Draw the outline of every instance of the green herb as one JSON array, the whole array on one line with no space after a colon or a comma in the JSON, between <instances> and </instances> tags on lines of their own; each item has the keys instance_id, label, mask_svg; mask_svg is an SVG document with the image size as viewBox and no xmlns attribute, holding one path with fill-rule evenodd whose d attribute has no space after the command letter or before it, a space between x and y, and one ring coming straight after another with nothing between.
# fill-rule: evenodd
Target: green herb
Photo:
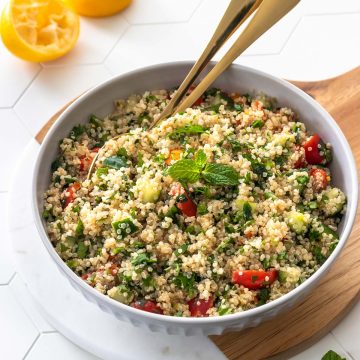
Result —
<instances>
[{"instance_id":1,"label":"green herb","mask_svg":"<svg viewBox=\"0 0 360 360\"><path fill-rule=\"evenodd\" d=\"M212 163L206 165L204 170L202 174L203 179L207 182L212 185L225 185L223 186L232 185L239 185L239 175L237 171L232 167L227 165Z\"/></svg>"},{"instance_id":2,"label":"green herb","mask_svg":"<svg viewBox=\"0 0 360 360\"><path fill-rule=\"evenodd\" d=\"M231 138L227 138L227 140L230 145L232 149L232 151L237 152L245 151L250 149L254 147L250 144L246 143L242 143L239 141L235 139Z\"/></svg>"},{"instance_id":3,"label":"green herb","mask_svg":"<svg viewBox=\"0 0 360 360\"><path fill-rule=\"evenodd\" d=\"M301 127L299 125L295 124L292 129L295 134L295 142L298 146L301 142L301 138L300 135Z\"/></svg>"},{"instance_id":4,"label":"green herb","mask_svg":"<svg viewBox=\"0 0 360 360\"><path fill-rule=\"evenodd\" d=\"M204 133L207 129L200 125L194 124L188 124L186 125L178 128L174 131L169 134L168 137L172 140L178 140L182 138L186 135L196 135Z\"/></svg>"},{"instance_id":5,"label":"green herb","mask_svg":"<svg viewBox=\"0 0 360 360\"><path fill-rule=\"evenodd\" d=\"M226 252L226 251L230 250L230 249L234 243L234 239L230 238L227 238L220 243L216 249L217 252L222 253Z\"/></svg>"},{"instance_id":6,"label":"green herb","mask_svg":"<svg viewBox=\"0 0 360 360\"><path fill-rule=\"evenodd\" d=\"M252 219L252 209L250 204L248 203L250 202L245 202L243 205L243 217L245 221L246 222Z\"/></svg>"},{"instance_id":7,"label":"green herb","mask_svg":"<svg viewBox=\"0 0 360 360\"><path fill-rule=\"evenodd\" d=\"M74 126L69 135L69 137L73 140L77 140L85 131L85 127L81 125L76 125L78 126Z\"/></svg>"},{"instance_id":8,"label":"green herb","mask_svg":"<svg viewBox=\"0 0 360 360\"><path fill-rule=\"evenodd\" d=\"M167 212L165 215L165 217L168 217L174 219L175 215L179 213L179 211L177 207L176 206L172 206Z\"/></svg>"},{"instance_id":9,"label":"green herb","mask_svg":"<svg viewBox=\"0 0 360 360\"><path fill-rule=\"evenodd\" d=\"M298 184L302 185L306 185L309 181L309 177L306 175L300 175L302 176L298 176L297 175L296 180L298 183Z\"/></svg>"},{"instance_id":10,"label":"green herb","mask_svg":"<svg viewBox=\"0 0 360 360\"><path fill-rule=\"evenodd\" d=\"M337 239L335 242L334 240L334 242L330 244L329 249L330 254L334 251L336 247L339 242Z\"/></svg>"},{"instance_id":11,"label":"green herb","mask_svg":"<svg viewBox=\"0 0 360 360\"><path fill-rule=\"evenodd\" d=\"M187 250L189 245L188 244L184 244L182 245L174 252L177 257L184 254Z\"/></svg>"},{"instance_id":12,"label":"green herb","mask_svg":"<svg viewBox=\"0 0 360 360\"><path fill-rule=\"evenodd\" d=\"M101 183L103 184L99 184L98 186L100 190L105 191L109 188L108 187L106 183Z\"/></svg>"},{"instance_id":13,"label":"green herb","mask_svg":"<svg viewBox=\"0 0 360 360\"><path fill-rule=\"evenodd\" d=\"M326 261L327 257L322 254L321 249L321 248L317 246L313 248L312 252L314 256L319 264L323 264Z\"/></svg>"},{"instance_id":14,"label":"green herb","mask_svg":"<svg viewBox=\"0 0 360 360\"><path fill-rule=\"evenodd\" d=\"M101 167L103 168L98 168L96 171L96 175L99 179L100 178L104 175L107 175L108 173L108 167Z\"/></svg>"},{"instance_id":15,"label":"green herb","mask_svg":"<svg viewBox=\"0 0 360 360\"><path fill-rule=\"evenodd\" d=\"M278 260L283 260L287 258L287 253L285 252L280 252L277 257Z\"/></svg>"},{"instance_id":16,"label":"green herb","mask_svg":"<svg viewBox=\"0 0 360 360\"><path fill-rule=\"evenodd\" d=\"M62 243L60 243L60 250L62 253L66 251L67 249L68 251L68 247L66 246Z\"/></svg>"},{"instance_id":17,"label":"green herb","mask_svg":"<svg viewBox=\"0 0 360 360\"><path fill-rule=\"evenodd\" d=\"M280 270L278 274L278 279L281 284L285 283L287 278L287 273L284 271Z\"/></svg>"},{"instance_id":18,"label":"green herb","mask_svg":"<svg viewBox=\"0 0 360 360\"><path fill-rule=\"evenodd\" d=\"M141 124L145 119L148 120L150 119L149 113L147 111L143 112L140 116L139 114L138 120L138 123Z\"/></svg>"},{"instance_id":19,"label":"green herb","mask_svg":"<svg viewBox=\"0 0 360 360\"><path fill-rule=\"evenodd\" d=\"M243 106L239 104L236 104L236 102L233 106L234 110L239 111L237 112L242 112L243 110Z\"/></svg>"},{"instance_id":20,"label":"green herb","mask_svg":"<svg viewBox=\"0 0 360 360\"><path fill-rule=\"evenodd\" d=\"M157 100L156 96L151 94L147 96L146 99L149 103L149 101L153 101Z\"/></svg>"},{"instance_id":21,"label":"green herb","mask_svg":"<svg viewBox=\"0 0 360 360\"><path fill-rule=\"evenodd\" d=\"M121 147L117 152L117 154L116 152L117 156L125 158L128 158L129 157L127 151L124 147Z\"/></svg>"},{"instance_id":22,"label":"green herb","mask_svg":"<svg viewBox=\"0 0 360 360\"><path fill-rule=\"evenodd\" d=\"M80 207L81 206L77 205L73 207L72 210L73 212L79 214L80 212Z\"/></svg>"},{"instance_id":23,"label":"green herb","mask_svg":"<svg viewBox=\"0 0 360 360\"><path fill-rule=\"evenodd\" d=\"M137 166L139 167L143 165L144 163L143 159L143 155L142 153L138 153L137 156Z\"/></svg>"},{"instance_id":24,"label":"green herb","mask_svg":"<svg viewBox=\"0 0 360 360\"><path fill-rule=\"evenodd\" d=\"M261 129L264 125L264 122L262 120L258 119L257 119L255 120L254 120L251 126L253 127L251 128L257 128Z\"/></svg>"},{"instance_id":25,"label":"green herb","mask_svg":"<svg viewBox=\"0 0 360 360\"><path fill-rule=\"evenodd\" d=\"M83 222L79 219L77 223L76 230L75 228L75 233L78 238L83 236L84 226Z\"/></svg>"},{"instance_id":26,"label":"green herb","mask_svg":"<svg viewBox=\"0 0 360 360\"><path fill-rule=\"evenodd\" d=\"M110 168L119 169L123 168L124 167L128 167L127 160L122 157L118 156L111 156L113 157L106 158L103 162L104 165Z\"/></svg>"},{"instance_id":27,"label":"green herb","mask_svg":"<svg viewBox=\"0 0 360 360\"><path fill-rule=\"evenodd\" d=\"M53 216L50 210L44 209L43 214L42 212L42 217L47 220L51 219L52 217L53 219Z\"/></svg>"},{"instance_id":28,"label":"green herb","mask_svg":"<svg viewBox=\"0 0 360 360\"><path fill-rule=\"evenodd\" d=\"M276 200L277 198L273 193L269 192L265 192L264 194L264 198L267 199Z\"/></svg>"},{"instance_id":29,"label":"green herb","mask_svg":"<svg viewBox=\"0 0 360 360\"><path fill-rule=\"evenodd\" d=\"M256 306L260 306L265 304L266 303L270 296L270 290L268 288L264 288L259 291L259 297L258 295L259 300Z\"/></svg>"},{"instance_id":30,"label":"green herb","mask_svg":"<svg viewBox=\"0 0 360 360\"><path fill-rule=\"evenodd\" d=\"M89 246L85 245L82 241L78 243L77 254L78 258L83 259L87 256L89 250Z\"/></svg>"},{"instance_id":31,"label":"green herb","mask_svg":"<svg viewBox=\"0 0 360 360\"><path fill-rule=\"evenodd\" d=\"M172 178L177 179L182 179L188 182L189 183L194 183L198 181L200 177L201 167L193 160L187 159L183 159L176 162L171 166L168 169L167 174L171 176Z\"/></svg>"},{"instance_id":32,"label":"green herb","mask_svg":"<svg viewBox=\"0 0 360 360\"><path fill-rule=\"evenodd\" d=\"M111 252L112 252L112 255L116 255L124 251L126 249L123 247L118 247L114 248Z\"/></svg>"},{"instance_id":33,"label":"green herb","mask_svg":"<svg viewBox=\"0 0 360 360\"><path fill-rule=\"evenodd\" d=\"M112 224L113 229L116 231L118 239L122 240L122 239L138 230L138 228L129 218L125 218L125 219L114 222Z\"/></svg>"},{"instance_id":34,"label":"green herb","mask_svg":"<svg viewBox=\"0 0 360 360\"><path fill-rule=\"evenodd\" d=\"M195 155L194 160L196 164L200 167L201 167L206 164L207 157L206 156L205 152L203 150L199 150Z\"/></svg>"},{"instance_id":35,"label":"green herb","mask_svg":"<svg viewBox=\"0 0 360 360\"><path fill-rule=\"evenodd\" d=\"M208 212L206 204L202 203L198 203L197 208L197 214L201 216L202 215L204 215L208 213Z\"/></svg>"},{"instance_id":36,"label":"green herb","mask_svg":"<svg viewBox=\"0 0 360 360\"><path fill-rule=\"evenodd\" d=\"M142 283L145 288L149 288L150 287L155 288L156 284L155 280L152 276L148 276L148 277L143 279L142 282Z\"/></svg>"},{"instance_id":37,"label":"green herb","mask_svg":"<svg viewBox=\"0 0 360 360\"><path fill-rule=\"evenodd\" d=\"M261 261L263 267L266 271L269 267L270 269L271 258L263 258L265 259Z\"/></svg>"},{"instance_id":38,"label":"green herb","mask_svg":"<svg viewBox=\"0 0 360 360\"><path fill-rule=\"evenodd\" d=\"M257 281L258 277L258 276L255 275L251 277L251 282L254 283Z\"/></svg>"},{"instance_id":39,"label":"green herb","mask_svg":"<svg viewBox=\"0 0 360 360\"><path fill-rule=\"evenodd\" d=\"M230 308L222 306L220 306L218 310L218 311L219 316L228 315L226 314L231 314L232 312L232 310Z\"/></svg>"},{"instance_id":40,"label":"green herb","mask_svg":"<svg viewBox=\"0 0 360 360\"><path fill-rule=\"evenodd\" d=\"M153 159L153 161L157 162L158 163L163 164L163 163L165 159L165 157L161 154L157 154L159 155L155 155Z\"/></svg>"},{"instance_id":41,"label":"green herb","mask_svg":"<svg viewBox=\"0 0 360 360\"><path fill-rule=\"evenodd\" d=\"M52 172L56 171L59 167L61 167L63 161L62 157L59 157L57 158L52 162L51 167Z\"/></svg>"},{"instance_id":42,"label":"green herb","mask_svg":"<svg viewBox=\"0 0 360 360\"><path fill-rule=\"evenodd\" d=\"M66 260L66 265L73 270L78 266L78 261L76 259L72 259L67 261Z\"/></svg>"},{"instance_id":43,"label":"green herb","mask_svg":"<svg viewBox=\"0 0 360 360\"><path fill-rule=\"evenodd\" d=\"M279 166L281 167L282 166L285 164L288 158L288 156L286 155L281 155L274 158L274 163Z\"/></svg>"},{"instance_id":44,"label":"green herb","mask_svg":"<svg viewBox=\"0 0 360 360\"><path fill-rule=\"evenodd\" d=\"M180 272L175 278L174 276L173 282L176 286L185 291L189 297L193 297L195 294L195 285L196 277L195 273L184 273Z\"/></svg>"},{"instance_id":45,"label":"green herb","mask_svg":"<svg viewBox=\"0 0 360 360\"><path fill-rule=\"evenodd\" d=\"M155 259L150 258L149 254L145 253L141 253L139 254L131 260L132 265L137 266L143 264L149 264L157 262L157 260Z\"/></svg>"},{"instance_id":46,"label":"green herb","mask_svg":"<svg viewBox=\"0 0 360 360\"><path fill-rule=\"evenodd\" d=\"M329 350L326 354L325 353L321 359L322 360L346 360L346 358L344 358L338 354L334 351L333 350Z\"/></svg>"},{"instance_id":47,"label":"green herb","mask_svg":"<svg viewBox=\"0 0 360 360\"><path fill-rule=\"evenodd\" d=\"M194 188L193 192L194 196L204 196L205 198L209 198L211 197L211 193L210 190L208 186L202 186Z\"/></svg>"},{"instance_id":48,"label":"green herb","mask_svg":"<svg viewBox=\"0 0 360 360\"><path fill-rule=\"evenodd\" d=\"M90 116L89 123L93 125L97 128L101 127L101 122L102 120L95 115L93 114L91 115Z\"/></svg>"}]
</instances>

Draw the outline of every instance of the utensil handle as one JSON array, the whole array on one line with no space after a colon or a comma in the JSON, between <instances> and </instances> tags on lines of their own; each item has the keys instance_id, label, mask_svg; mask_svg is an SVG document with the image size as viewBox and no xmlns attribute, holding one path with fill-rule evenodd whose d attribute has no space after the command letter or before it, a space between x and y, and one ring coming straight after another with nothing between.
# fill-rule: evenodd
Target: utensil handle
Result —
<instances>
[{"instance_id":1,"label":"utensil handle","mask_svg":"<svg viewBox=\"0 0 360 360\"><path fill-rule=\"evenodd\" d=\"M157 120L153 122L150 128L154 127L157 123L168 116L170 116L186 94L188 90L204 68L227 40L236 29L255 11L263 0L232 0L205 49L184 80L176 92L174 96L170 101Z\"/></svg>"},{"instance_id":2,"label":"utensil handle","mask_svg":"<svg viewBox=\"0 0 360 360\"><path fill-rule=\"evenodd\" d=\"M263 0L253 18L248 25L240 35L233 45L224 56L205 77L193 91L190 95L186 97L176 110L176 112L183 111L194 103L215 80L227 67L231 65L233 61L264 33L284 16L301 1L299 0Z\"/></svg>"}]
</instances>

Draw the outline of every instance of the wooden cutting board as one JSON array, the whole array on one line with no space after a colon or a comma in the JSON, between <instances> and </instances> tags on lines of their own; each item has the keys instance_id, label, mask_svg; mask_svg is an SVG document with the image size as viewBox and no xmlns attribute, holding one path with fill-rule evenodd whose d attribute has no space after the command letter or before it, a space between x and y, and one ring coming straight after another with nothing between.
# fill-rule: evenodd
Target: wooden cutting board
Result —
<instances>
[{"instance_id":1,"label":"wooden cutting board","mask_svg":"<svg viewBox=\"0 0 360 360\"><path fill-rule=\"evenodd\" d=\"M285 359L305 349L330 331L347 313L360 297L360 233L360 223L357 217L353 231L341 255L322 282L317 286L316 291L311 294L295 308L273 320L264 323L255 328L247 329L240 332L234 332L219 336L210 336L211 339L229 359L255 360L262 359ZM348 139L354 154L359 169L360 167L360 66L344 75L323 81L309 82L292 82L317 100L335 119ZM36 139L40 144L51 126L70 103L55 114L36 135Z\"/></svg>"}]
</instances>

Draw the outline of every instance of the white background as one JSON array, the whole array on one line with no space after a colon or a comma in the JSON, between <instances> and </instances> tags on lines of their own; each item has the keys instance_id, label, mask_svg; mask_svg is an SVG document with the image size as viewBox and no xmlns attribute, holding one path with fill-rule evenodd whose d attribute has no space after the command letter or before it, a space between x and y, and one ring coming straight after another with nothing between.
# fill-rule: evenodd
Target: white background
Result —
<instances>
[{"instance_id":1,"label":"white background","mask_svg":"<svg viewBox=\"0 0 360 360\"><path fill-rule=\"evenodd\" d=\"M18 274L12 258L12 249L7 228L7 205L8 193L11 187L11 175L15 165L25 146L52 114L71 99L92 86L115 75L140 67L163 62L178 60L191 60L197 58L213 31L227 5L228 0L134 0L133 5L121 14L109 18L99 19L82 18L80 39L75 49L68 55L54 62L43 64L26 63L14 57L0 44L0 148L1 152L0 201L0 359L15 360L24 358L37 360L50 359L96 359L92 355L80 349L67 340L46 322L30 300L26 287ZM303 0L297 8L257 42L236 62L254 67L288 79L299 80L314 80L335 76L360 65L360 0ZM296 357L296 359L319 359L329 349L336 350L348 359L360 359L360 344L356 341L360 327L360 304L329 334L314 346ZM0 0L1 8L6 1Z\"/></svg>"}]
</instances>

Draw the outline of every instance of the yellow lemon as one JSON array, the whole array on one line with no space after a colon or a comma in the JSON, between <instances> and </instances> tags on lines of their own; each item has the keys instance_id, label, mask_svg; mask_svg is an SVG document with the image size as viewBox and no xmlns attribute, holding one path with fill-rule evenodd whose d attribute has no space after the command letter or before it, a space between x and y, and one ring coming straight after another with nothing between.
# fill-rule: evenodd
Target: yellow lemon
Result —
<instances>
[{"instance_id":1,"label":"yellow lemon","mask_svg":"<svg viewBox=\"0 0 360 360\"><path fill-rule=\"evenodd\" d=\"M10 0L5 7L2 13L0 22L1 36L6 47L15 55L25 60L36 62L40 62L53 60L69 52L75 45L79 35L80 24L78 15L74 13L65 6L61 0Z\"/></svg>"},{"instance_id":2,"label":"yellow lemon","mask_svg":"<svg viewBox=\"0 0 360 360\"><path fill-rule=\"evenodd\" d=\"M64 0L64 1L70 9L81 15L93 17L100 17L105 16L112 15L122 10L130 4L131 0Z\"/></svg>"}]
</instances>

